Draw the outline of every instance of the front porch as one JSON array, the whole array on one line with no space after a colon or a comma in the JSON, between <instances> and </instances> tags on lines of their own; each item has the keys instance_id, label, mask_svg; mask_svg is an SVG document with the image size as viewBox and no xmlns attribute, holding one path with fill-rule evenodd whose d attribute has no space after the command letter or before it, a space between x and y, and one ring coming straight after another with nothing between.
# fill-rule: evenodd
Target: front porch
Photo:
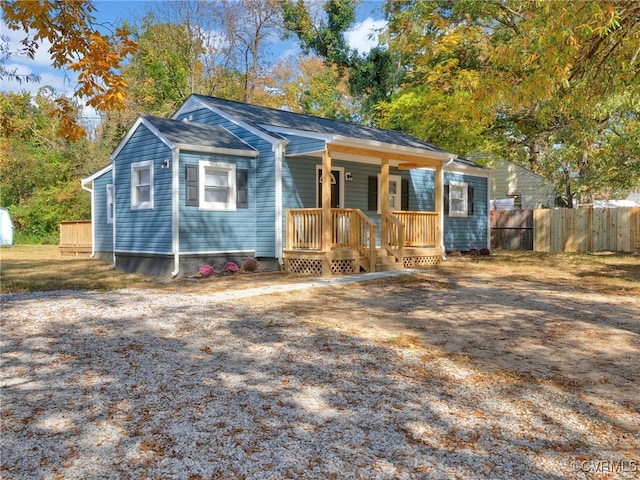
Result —
<instances>
[{"instance_id":1,"label":"front porch","mask_svg":"<svg viewBox=\"0 0 640 480\"><path fill-rule=\"evenodd\" d=\"M440 215L436 212L419 212L415 211L385 212L381 218L379 244L376 233L377 225L359 209L330 209L329 228L323 228L323 209L319 208L289 209L286 216L286 246L283 253L286 271L294 273L314 275L339 275L407 268L424 267L438 264L442 258L442 249L440 245Z\"/></svg>"}]
</instances>

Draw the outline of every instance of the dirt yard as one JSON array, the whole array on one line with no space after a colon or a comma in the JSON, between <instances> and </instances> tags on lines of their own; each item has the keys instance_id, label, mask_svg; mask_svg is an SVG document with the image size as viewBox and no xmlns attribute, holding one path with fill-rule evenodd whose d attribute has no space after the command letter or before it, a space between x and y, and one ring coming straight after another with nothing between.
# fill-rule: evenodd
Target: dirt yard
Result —
<instances>
[{"instance_id":1,"label":"dirt yard","mask_svg":"<svg viewBox=\"0 0 640 480\"><path fill-rule=\"evenodd\" d=\"M459 260L437 269L385 279L340 285L276 276L249 283L230 280L180 284L163 291L130 289L106 293L80 292L25 293L4 296L2 322L2 478L45 478L266 478L640 478L640 302L635 281L609 286L594 283L592 290L567 279L563 272L547 268L546 273L493 268ZM286 291L253 296L246 288L287 285ZM234 284L246 292L233 298Z\"/></svg>"}]
</instances>

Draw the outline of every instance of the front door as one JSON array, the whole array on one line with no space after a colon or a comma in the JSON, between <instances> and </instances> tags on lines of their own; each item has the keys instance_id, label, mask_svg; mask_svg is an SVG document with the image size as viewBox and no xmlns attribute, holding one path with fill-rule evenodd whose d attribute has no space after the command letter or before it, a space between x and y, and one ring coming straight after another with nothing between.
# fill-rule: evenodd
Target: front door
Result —
<instances>
[{"instance_id":1,"label":"front door","mask_svg":"<svg viewBox=\"0 0 640 480\"><path fill-rule=\"evenodd\" d=\"M341 183L343 170L332 169L331 174L331 208L342 208L341 195ZM318 167L317 172L317 207L322 208L322 184L324 180L322 176L322 167Z\"/></svg>"}]
</instances>

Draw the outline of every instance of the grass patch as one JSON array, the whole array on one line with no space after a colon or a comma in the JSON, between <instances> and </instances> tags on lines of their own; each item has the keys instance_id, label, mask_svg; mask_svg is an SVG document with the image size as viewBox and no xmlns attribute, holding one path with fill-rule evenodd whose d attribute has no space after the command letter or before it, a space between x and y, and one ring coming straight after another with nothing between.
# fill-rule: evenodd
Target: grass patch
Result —
<instances>
[{"instance_id":1,"label":"grass patch","mask_svg":"<svg viewBox=\"0 0 640 480\"><path fill-rule=\"evenodd\" d=\"M161 286L157 278L134 274L129 274L110 268L110 262L78 256L61 256L57 245L15 245L0 248L0 293L62 290L66 289L79 290L99 290L103 291L124 288L144 288Z\"/></svg>"},{"instance_id":2,"label":"grass patch","mask_svg":"<svg viewBox=\"0 0 640 480\"><path fill-rule=\"evenodd\" d=\"M440 271L453 274L460 270L469 270L490 275L497 280L507 281L511 279L518 280L541 281L554 285L592 290L603 293L640 296L640 254L586 253L547 253L527 251L515 251L497 250L487 257L468 257L462 260L452 258L438 267Z\"/></svg>"}]
</instances>

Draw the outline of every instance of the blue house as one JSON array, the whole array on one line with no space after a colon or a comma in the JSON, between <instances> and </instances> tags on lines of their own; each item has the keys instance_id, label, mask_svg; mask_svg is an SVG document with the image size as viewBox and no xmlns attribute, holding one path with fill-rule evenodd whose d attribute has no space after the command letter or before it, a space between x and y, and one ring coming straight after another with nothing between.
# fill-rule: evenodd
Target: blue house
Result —
<instances>
[{"instance_id":1,"label":"blue house","mask_svg":"<svg viewBox=\"0 0 640 480\"><path fill-rule=\"evenodd\" d=\"M451 249L489 248L489 170L456 155L402 133L192 94L170 119L140 116L111 155L112 163L81 182L92 195L93 255L110 259L118 269L157 275L189 275L204 263L215 265L251 257L292 272L314 274L344 274L438 264Z\"/></svg>"}]
</instances>

